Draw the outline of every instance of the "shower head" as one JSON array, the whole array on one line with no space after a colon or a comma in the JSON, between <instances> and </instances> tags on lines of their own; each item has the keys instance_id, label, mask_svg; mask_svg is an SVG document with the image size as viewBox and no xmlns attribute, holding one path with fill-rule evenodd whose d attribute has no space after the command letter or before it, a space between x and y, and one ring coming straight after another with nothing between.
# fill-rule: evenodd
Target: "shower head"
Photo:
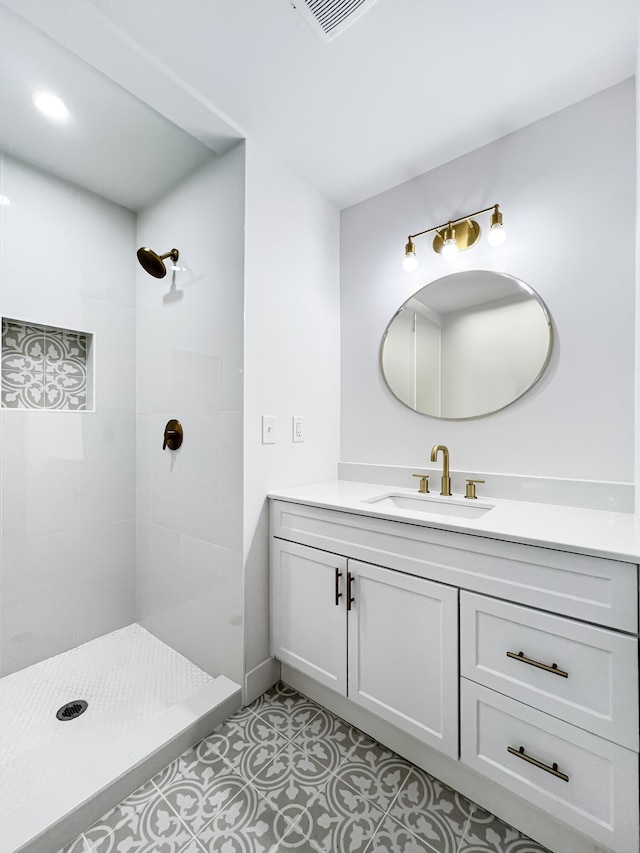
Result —
<instances>
[{"instance_id":1,"label":"shower head","mask_svg":"<svg viewBox=\"0 0 640 853\"><path fill-rule=\"evenodd\" d=\"M179 257L179 252L175 248L163 255L159 255L148 247L143 247L137 250L137 258L144 269L151 275L157 278L165 277L167 270L163 259L170 258L175 264Z\"/></svg>"}]
</instances>

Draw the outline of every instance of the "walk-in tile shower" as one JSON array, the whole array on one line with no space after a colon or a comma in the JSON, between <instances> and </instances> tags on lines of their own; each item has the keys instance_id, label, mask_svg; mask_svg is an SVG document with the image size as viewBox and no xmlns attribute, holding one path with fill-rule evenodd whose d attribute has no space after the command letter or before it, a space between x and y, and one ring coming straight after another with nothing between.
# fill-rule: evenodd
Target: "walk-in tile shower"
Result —
<instances>
[{"instance_id":1,"label":"walk-in tile shower","mask_svg":"<svg viewBox=\"0 0 640 853\"><path fill-rule=\"evenodd\" d=\"M13 76L1 82L16 103L13 137L0 131L0 308L2 319L2 378L0 420L0 852L50 850L85 819L92 820L167 761L239 704L242 669L242 425L244 150L241 145L220 157L4 8L0 12L0 50ZM70 123L51 125L23 109L18 96L36 70L42 79L55 80L70 109ZM171 251L163 279L148 276L135 259L139 246L180 246ZM91 797L97 793L96 807L60 824L63 814ZM166 424L177 420L184 429L184 443L167 442ZM117 791L109 795L109 777L119 780Z\"/></svg>"}]
</instances>

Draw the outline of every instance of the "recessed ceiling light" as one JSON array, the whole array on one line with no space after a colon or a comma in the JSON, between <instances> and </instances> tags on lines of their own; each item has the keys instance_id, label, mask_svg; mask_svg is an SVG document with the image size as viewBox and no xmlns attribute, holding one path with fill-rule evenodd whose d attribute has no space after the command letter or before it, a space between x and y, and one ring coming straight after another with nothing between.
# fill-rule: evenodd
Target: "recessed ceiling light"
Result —
<instances>
[{"instance_id":1,"label":"recessed ceiling light","mask_svg":"<svg viewBox=\"0 0 640 853\"><path fill-rule=\"evenodd\" d=\"M7 206L11 203L9 198L5 196L0 194L0 206Z\"/></svg>"},{"instance_id":2,"label":"recessed ceiling light","mask_svg":"<svg viewBox=\"0 0 640 853\"><path fill-rule=\"evenodd\" d=\"M69 115L69 111L65 103L57 96L50 92L39 90L32 93L32 99L36 107L45 115L49 118L59 121L65 120Z\"/></svg>"}]
</instances>

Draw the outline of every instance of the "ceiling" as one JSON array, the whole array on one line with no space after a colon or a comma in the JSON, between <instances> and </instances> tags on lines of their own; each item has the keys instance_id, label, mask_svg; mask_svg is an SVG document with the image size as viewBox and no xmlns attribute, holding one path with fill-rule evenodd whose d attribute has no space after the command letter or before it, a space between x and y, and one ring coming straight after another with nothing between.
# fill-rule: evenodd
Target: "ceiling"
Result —
<instances>
[{"instance_id":1,"label":"ceiling","mask_svg":"<svg viewBox=\"0 0 640 853\"><path fill-rule=\"evenodd\" d=\"M220 154L245 135L256 139L340 207L346 207L426 171L634 75L638 42L638 0L463 0L446 4L432 0L379 0L333 41L323 42L288 0L151 0L65 0L64 4L41 0L0 0L0 6L25 19L178 127L184 129L208 150ZM160 144L158 130L144 145L148 155ZM96 92L96 104L104 103L105 93Z\"/></svg>"}]
</instances>

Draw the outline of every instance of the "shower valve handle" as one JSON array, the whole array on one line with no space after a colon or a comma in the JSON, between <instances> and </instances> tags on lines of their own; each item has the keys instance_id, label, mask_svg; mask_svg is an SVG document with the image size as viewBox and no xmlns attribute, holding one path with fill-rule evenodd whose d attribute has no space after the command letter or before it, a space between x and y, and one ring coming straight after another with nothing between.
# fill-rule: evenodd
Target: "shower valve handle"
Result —
<instances>
[{"instance_id":1,"label":"shower valve handle","mask_svg":"<svg viewBox=\"0 0 640 853\"><path fill-rule=\"evenodd\" d=\"M175 419L170 419L165 426L164 434L163 449L164 451L167 447L172 450L176 450L181 446L183 439L183 428L179 421Z\"/></svg>"}]
</instances>

